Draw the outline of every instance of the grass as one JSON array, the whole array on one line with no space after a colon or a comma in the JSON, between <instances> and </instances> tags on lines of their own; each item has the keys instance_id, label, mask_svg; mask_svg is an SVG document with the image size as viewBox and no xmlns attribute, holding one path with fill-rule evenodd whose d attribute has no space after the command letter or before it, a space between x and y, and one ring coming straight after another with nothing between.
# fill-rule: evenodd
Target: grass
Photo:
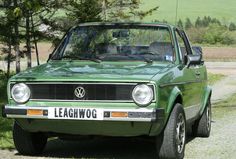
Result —
<instances>
[{"instance_id":1,"label":"grass","mask_svg":"<svg viewBox=\"0 0 236 159\"><path fill-rule=\"evenodd\" d=\"M226 76L222 74L218 74L208 73L208 84L211 85L212 85L221 80Z\"/></svg>"},{"instance_id":2,"label":"grass","mask_svg":"<svg viewBox=\"0 0 236 159\"><path fill-rule=\"evenodd\" d=\"M0 149L10 149L14 148L12 138L12 120L3 118L0 116L0 144ZM0 73L0 114L1 115L2 114L1 110L2 111L1 107L6 103L6 99L7 99L6 95L6 91L7 79L4 73L2 73L4 72Z\"/></svg>"},{"instance_id":3,"label":"grass","mask_svg":"<svg viewBox=\"0 0 236 159\"><path fill-rule=\"evenodd\" d=\"M192 22L196 20L197 17L211 16L212 18L216 18L223 22L227 24L231 22L236 22L235 9L236 11L236 1L234 0L226 0L228 1L220 0L179 0L178 15L178 19L180 19L184 20L188 17L190 18ZM141 0L142 4L141 8L144 9L149 9L155 6L159 6L159 8L157 12L150 16L145 18L145 21L151 21L156 19L161 20L165 19L166 20L171 23L175 23L176 7L176 1L178 0Z\"/></svg>"},{"instance_id":4,"label":"grass","mask_svg":"<svg viewBox=\"0 0 236 159\"><path fill-rule=\"evenodd\" d=\"M236 94L233 95L228 98L224 100L214 104L213 107L212 112L213 110L212 114L213 112L213 117L218 119L221 118L227 117L227 116L232 114L235 113L236 109Z\"/></svg>"},{"instance_id":5,"label":"grass","mask_svg":"<svg viewBox=\"0 0 236 159\"><path fill-rule=\"evenodd\" d=\"M8 119L0 117L0 149L13 149L14 147L12 137L12 125L13 121L10 119ZM1 107L3 104L4 103L1 103ZM1 111L0 109L0 113L2 113Z\"/></svg>"},{"instance_id":6,"label":"grass","mask_svg":"<svg viewBox=\"0 0 236 159\"><path fill-rule=\"evenodd\" d=\"M223 101L221 101L215 104L216 107L236 107L236 94L235 94L231 96L230 97Z\"/></svg>"}]
</instances>

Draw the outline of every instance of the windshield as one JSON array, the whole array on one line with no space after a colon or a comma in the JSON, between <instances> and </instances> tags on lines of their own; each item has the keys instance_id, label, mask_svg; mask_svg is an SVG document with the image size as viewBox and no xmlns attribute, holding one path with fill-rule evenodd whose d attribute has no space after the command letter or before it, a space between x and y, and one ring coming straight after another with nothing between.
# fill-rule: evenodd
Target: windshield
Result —
<instances>
[{"instance_id":1,"label":"windshield","mask_svg":"<svg viewBox=\"0 0 236 159\"><path fill-rule=\"evenodd\" d=\"M68 33L64 40L58 48L52 58L54 60L70 59L85 60L92 60L96 59L102 61L144 61L151 62L149 61L174 62L174 54L173 47L169 30L167 27L155 26L128 25L109 25L99 25L97 26L84 26L78 27L74 29Z\"/></svg>"}]
</instances>

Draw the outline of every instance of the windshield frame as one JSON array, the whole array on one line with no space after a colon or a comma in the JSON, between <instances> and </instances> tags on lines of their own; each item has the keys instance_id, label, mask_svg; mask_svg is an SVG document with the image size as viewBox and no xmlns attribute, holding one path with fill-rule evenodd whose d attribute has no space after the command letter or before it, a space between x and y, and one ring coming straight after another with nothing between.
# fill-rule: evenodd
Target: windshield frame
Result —
<instances>
[{"instance_id":1,"label":"windshield frame","mask_svg":"<svg viewBox=\"0 0 236 159\"><path fill-rule=\"evenodd\" d=\"M56 60L62 60L59 58L61 52L65 51L65 49L74 30L75 31L77 29L89 27L101 27L99 28L106 27L117 27L118 29L121 28L137 27L144 28L160 28L165 29L168 31L170 38L171 45L173 50L173 61L169 61L169 63L175 63L177 59L176 57L176 53L175 44L171 28L169 25L165 24L155 24L137 23L84 23L77 26L75 26L69 29L64 35L59 44L60 45L57 45L53 51L49 60L47 61ZM108 61L111 62L119 62L123 60L118 60L116 61ZM140 60L130 60L133 61L142 61ZM159 61L153 61L156 62L161 62ZM72 59L75 60L77 59ZM128 62L130 62L129 60Z\"/></svg>"}]
</instances>

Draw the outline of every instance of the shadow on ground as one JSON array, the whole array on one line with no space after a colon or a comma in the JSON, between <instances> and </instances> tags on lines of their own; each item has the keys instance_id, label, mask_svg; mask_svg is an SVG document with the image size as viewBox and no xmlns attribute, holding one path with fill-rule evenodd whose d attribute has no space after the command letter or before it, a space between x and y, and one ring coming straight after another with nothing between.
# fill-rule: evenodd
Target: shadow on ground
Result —
<instances>
[{"instance_id":1,"label":"shadow on ground","mask_svg":"<svg viewBox=\"0 0 236 159\"><path fill-rule=\"evenodd\" d=\"M98 139L89 140L75 141L64 141L59 139L55 139L48 142L45 150L41 157L70 158L82 158L111 159L152 159L156 158L155 142L146 139L138 138L104 138ZM191 141L195 138L189 138L187 142Z\"/></svg>"},{"instance_id":2,"label":"shadow on ground","mask_svg":"<svg viewBox=\"0 0 236 159\"><path fill-rule=\"evenodd\" d=\"M105 158L110 159L108 158L125 159L125 158L129 159L133 158L138 159L150 158L155 158L155 146L154 142L148 141L148 140L123 138L102 138L100 139L95 139L90 141L88 140L84 140L80 142L78 141L63 141L58 139L50 141L47 146L47 147L43 156L57 157L61 157L66 158L64 157L85 158L95 158L100 159Z\"/></svg>"}]
</instances>

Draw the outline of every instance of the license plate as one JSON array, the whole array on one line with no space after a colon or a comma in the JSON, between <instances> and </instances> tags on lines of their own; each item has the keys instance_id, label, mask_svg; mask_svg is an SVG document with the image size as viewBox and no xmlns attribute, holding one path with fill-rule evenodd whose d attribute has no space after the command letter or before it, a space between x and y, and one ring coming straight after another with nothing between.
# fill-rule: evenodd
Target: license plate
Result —
<instances>
[{"instance_id":1,"label":"license plate","mask_svg":"<svg viewBox=\"0 0 236 159\"><path fill-rule=\"evenodd\" d=\"M64 119L81 120L103 120L103 111L102 109L86 108L74 108L56 107L50 107L48 110L48 118L51 119Z\"/></svg>"}]
</instances>

